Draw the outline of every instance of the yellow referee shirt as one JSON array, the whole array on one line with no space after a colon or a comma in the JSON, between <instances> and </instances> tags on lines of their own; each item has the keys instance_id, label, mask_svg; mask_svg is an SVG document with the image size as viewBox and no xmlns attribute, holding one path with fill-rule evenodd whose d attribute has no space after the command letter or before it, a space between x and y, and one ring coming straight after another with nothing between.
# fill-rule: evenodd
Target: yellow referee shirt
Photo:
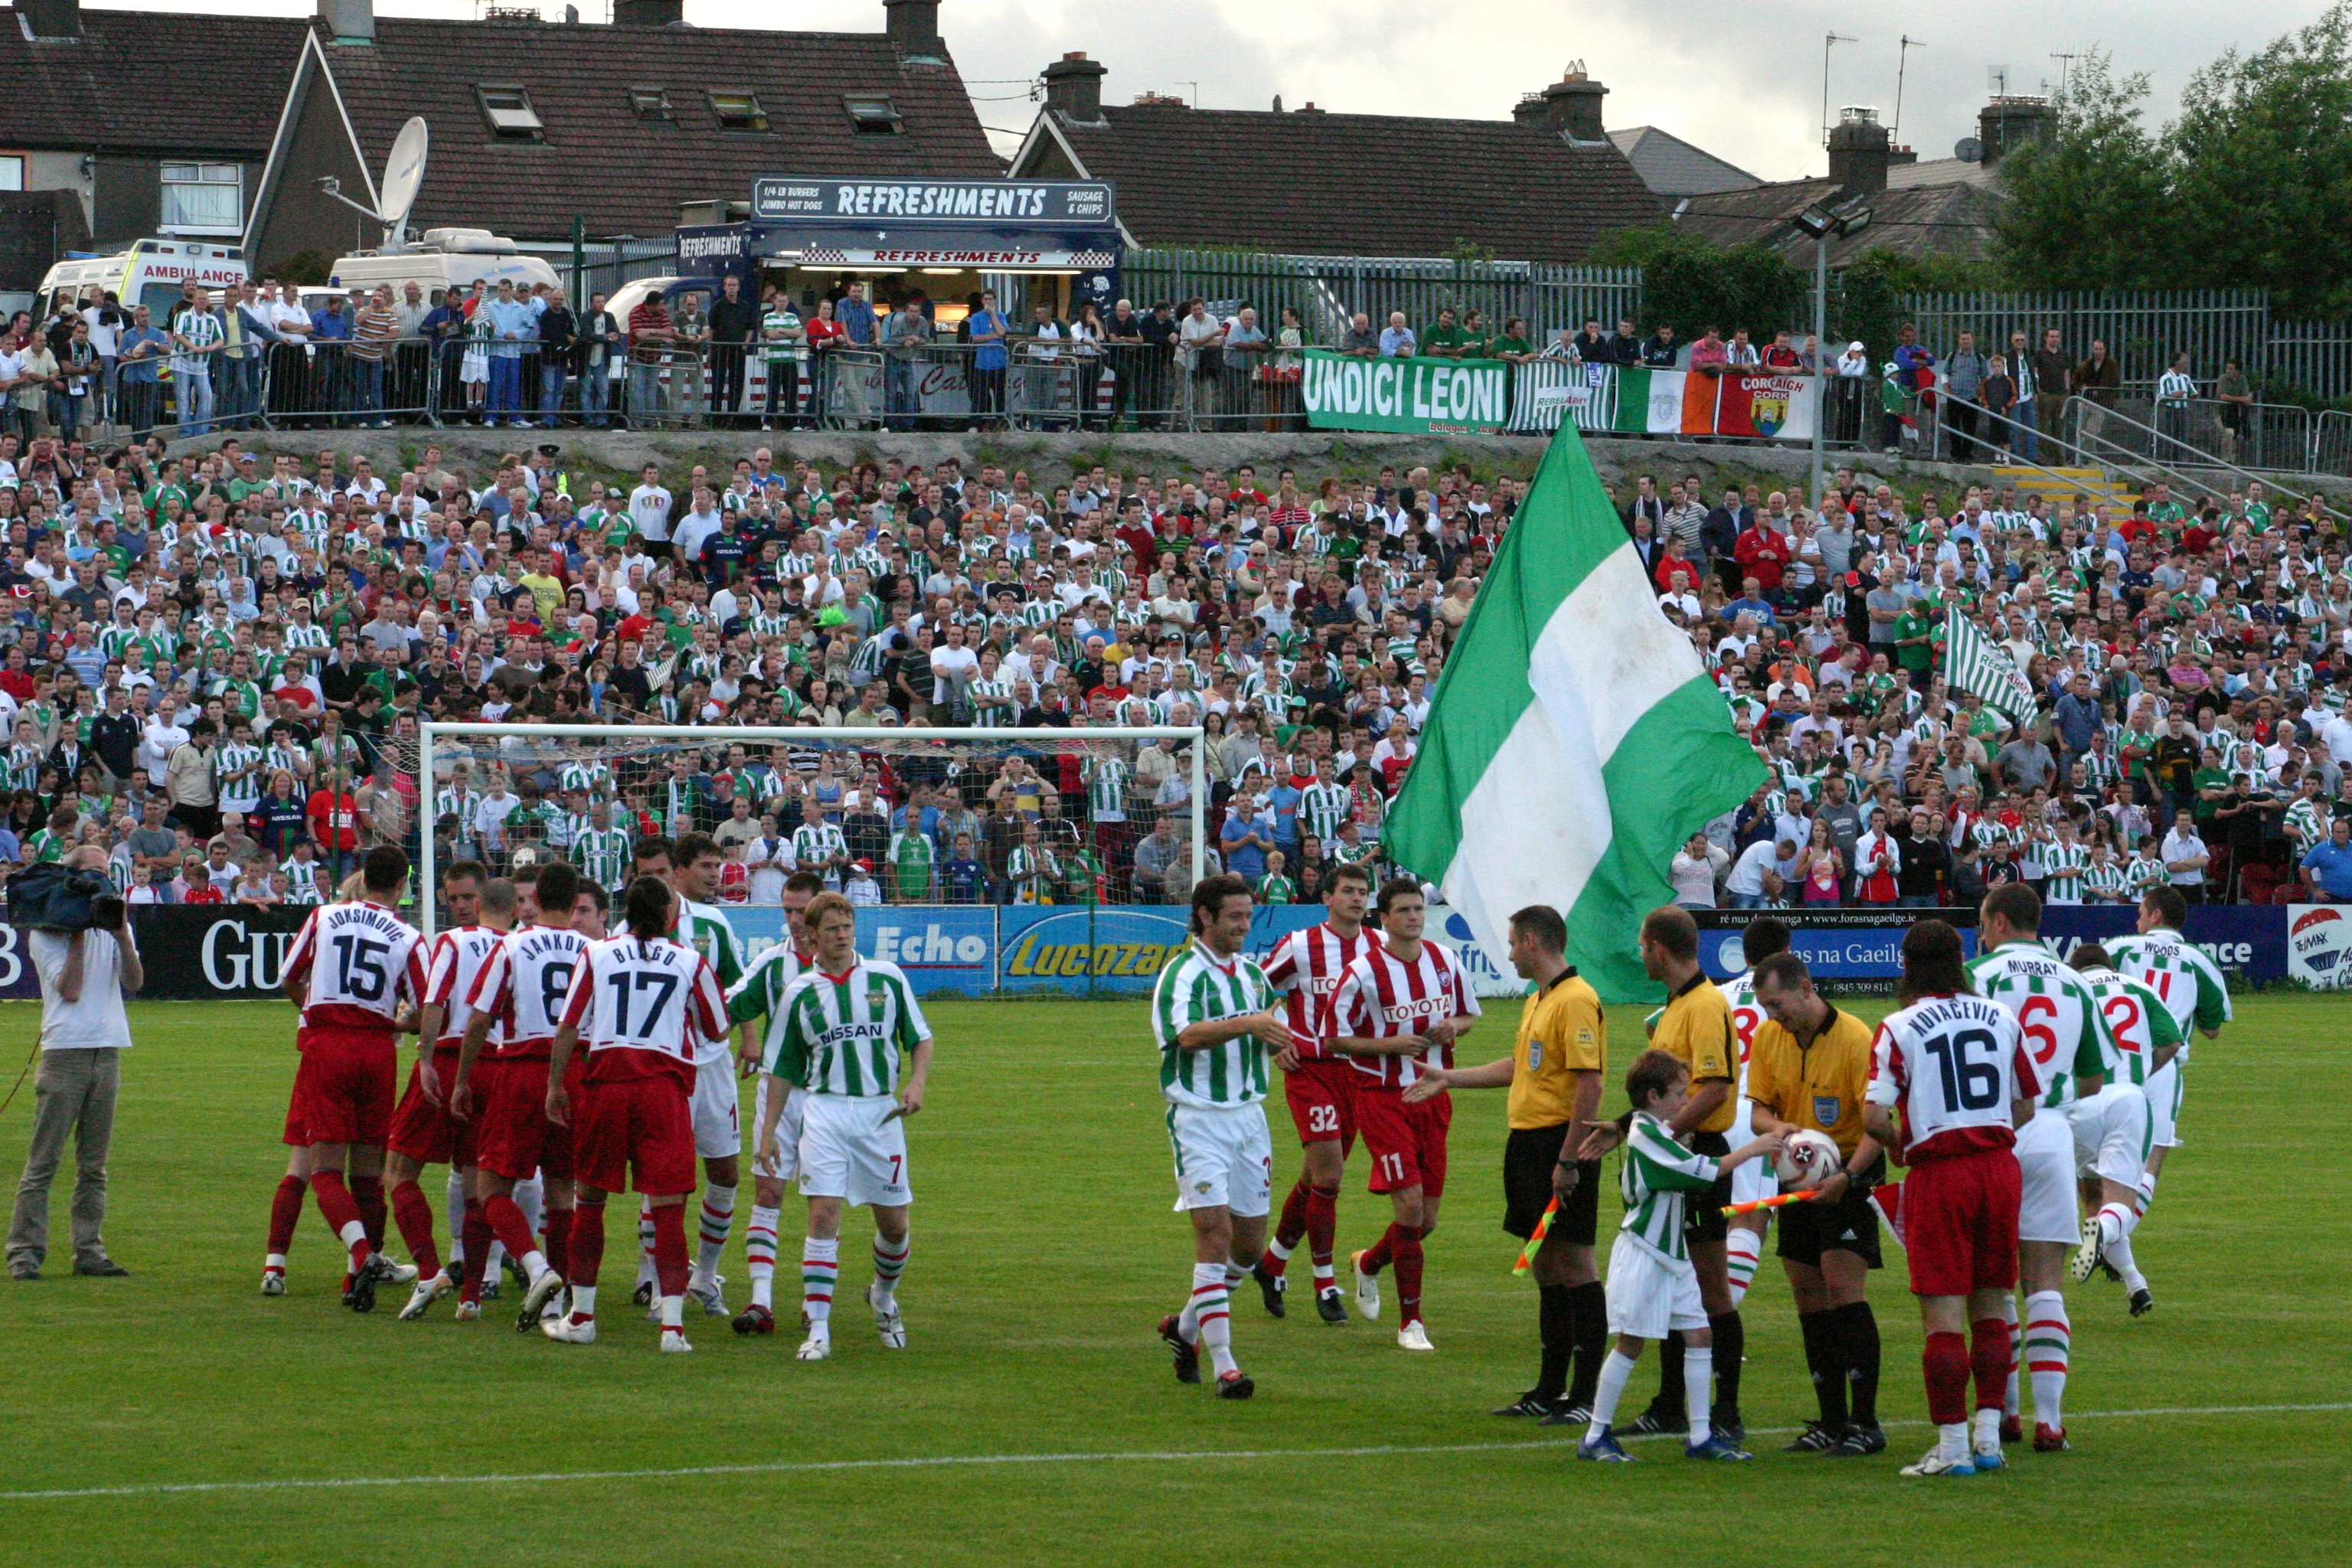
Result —
<instances>
[{"instance_id":1,"label":"yellow referee shirt","mask_svg":"<svg viewBox=\"0 0 2352 1568\"><path fill-rule=\"evenodd\" d=\"M1810 1045L1801 1045L1786 1027L1768 1018L1759 1025L1750 1049L1748 1097L1782 1121L1827 1134L1844 1155L1851 1156L1864 1134L1863 1104L1871 1072L1874 1030L1864 1020L1832 1008L1827 1021Z\"/></svg>"},{"instance_id":2,"label":"yellow referee shirt","mask_svg":"<svg viewBox=\"0 0 2352 1568\"><path fill-rule=\"evenodd\" d=\"M1660 1015L1651 1044L1682 1060L1690 1069L1694 1091L1709 1081L1734 1081L1738 1057L1737 1037L1729 1003L1702 972L1674 994ZM1737 1110L1737 1095L1728 1095L1694 1131L1719 1133L1729 1130Z\"/></svg>"},{"instance_id":3,"label":"yellow referee shirt","mask_svg":"<svg viewBox=\"0 0 2352 1568\"><path fill-rule=\"evenodd\" d=\"M1519 1022L1507 1105L1508 1127L1514 1131L1559 1126L1573 1119L1577 1071L1603 1071L1606 1064L1605 1019L1596 993L1571 965L1538 994L1526 1000Z\"/></svg>"}]
</instances>

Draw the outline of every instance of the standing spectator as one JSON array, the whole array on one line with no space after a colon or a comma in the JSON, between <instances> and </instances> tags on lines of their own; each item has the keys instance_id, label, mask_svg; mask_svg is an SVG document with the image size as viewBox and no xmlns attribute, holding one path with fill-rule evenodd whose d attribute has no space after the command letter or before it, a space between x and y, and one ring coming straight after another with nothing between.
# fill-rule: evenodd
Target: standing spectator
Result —
<instances>
[{"instance_id":1,"label":"standing spectator","mask_svg":"<svg viewBox=\"0 0 2352 1568\"><path fill-rule=\"evenodd\" d=\"M2010 372L2008 358L1996 353L1987 361L1987 371L1978 402L1988 416L1986 439L1999 458L2007 458L2023 438L2031 437L2031 431L2019 429L2021 411L2016 381Z\"/></svg>"},{"instance_id":2,"label":"standing spectator","mask_svg":"<svg viewBox=\"0 0 2352 1568\"><path fill-rule=\"evenodd\" d=\"M650 291L630 312L626 326L631 377L627 417L630 429L643 429L656 422L663 412L662 379L668 346L676 337L672 319L660 292Z\"/></svg>"},{"instance_id":3,"label":"standing spectator","mask_svg":"<svg viewBox=\"0 0 2352 1568\"><path fill-rule=\"evenodd\" d=\"M608 424L612 385L625 356L626 335L607 307L606 295L594 291L578 324L579 341L578 364L580 384L579 408L583 423L601 429Z\"/></svg>"},{"instance_id":4,"label":"standing spectator","mask_svg":"<svg viewBox=\"0 0 2352 1568\"><path fill-rule=\"evenodd\" d=\"M996 295L992 291L982 291L979 309L967 319L972 350L971 392L974 429L1002 428L1003 424L1005 377L1008 363L1009 320L999 311Z\"/></svg>"},{"instance_id":5,"label":"standing spectator","mask_svg":"<svg viewBox=\"0 0 2352 1568\"><path fill-rule=\"evenodd\" d=\"M801 371L807 353L807 332L787 293L779 289L772 295L761 324L761 345L765 379L765 409L761 429L791 428L798 423Z\"/></svg>"},{"instance_id":6,"label":"standing spectator","mask_svg":"<svg viewBox=\"0 0 2352 1568\"><path fill-rule=\"evenodd\" d=\"M2189 371L2189 356L2184 351L2174 355L2167 371L2160 376L2156 391L2157 425L2159 435L2177 450L2168 454L2159 449L2158 458L2179 462L2191 447L2187 438L2191 401L2197 396L2197 385Z\"/></svg>"},{"instance_id":7,"label":"standing spectator","mask_svg":"<svg viewBox=\"0 0 2352 1568\"><path fill-rule=\"evenodd\" d=\"M1223 370L1226 324L1207 310L1206 300L1197 297L1189 301L1178 332L1178 355L1191 390L1191 405L1195 419L1213 417L1219 412L1215 388ZM1392 319L1401 325L1403 319L1401 313ZM1390 335L1383 333L1384 353Z\"/></svg>"},{"instance_id":8,"label":"standing spectator","mask_svg":"<svg viewBox=\"0 0 2352 1568\"><path fill-rule=\"evenodd\" d=\"M2254 393L2237 360L2225 360L2222 374L2215 384L2214 395L2219 405L2221 450L2219 454L2226 463L2236 464L2254 411Z\"/></svg>"},{"instance_id":9,"label":"standing spectator","mask_svg":"<svg viewBox=\"0 0 2352 1568\"><path fill-rule=\"evenodd\" d=\"M2074 368L2070 385L2083 401L2079 438L2086 445L2103 440L2108 414L2116 407L2122 385L2120 364L2110 356L2105 342L2094 339L2088 357Z\"/></svg>"},{"instance_id":10,"label":"standing spectator","mask_svg":"<svg viewBox=\"0 0 2352 1568\"><path fill-rule=\"evenodd\" d=\"M541 391L540 408L541 426L552 429L560 426L568 377L578 357L580 327L561 289L550 289L539 318Z\"/></svg>"},{"instance_id":11,"label":"standing spectator","mask_svg":"<svg viewBox=\"0 0 2352 1568\"><path fill-rule=\"evenodd\" d=\"M1979 411L1990 364L1977 348L1974 332L1963 331L1958 336L1958 345L1945 366L1945 387L1950 433L1950 460L1959 463L1976 461Z\"/></svg>"},{"instance_id":12,"label":"standing spectator","mask_svg":"<svg viewBox=\"0 0 2352 1568\"><path fill-rule=\"evenodd\" d=\"M119 296L110 291L93 289L84 298L79 311L80 319L90 328L90 342L101 365L101 380L88 415L92 426L114 426L121 418L117 404L118 365L121 335L131 326L130 315L121 306Z\"/></svg>"},{"instance_id":13,"label":"standing spectator","mask_svg":"<svg viewBox=\"0 0 2352 1568\"><path fill-rule=\"evenodd\" d=\"M711 304L708 317L710 338L712 419L713 426L734 426L742 422L740 411L744 388L746 359L749 347L760 334L762 313L758 302L744 296L740 278L731 273L721 279L719 297Z\"/></svg>"},{"instance_id":14,"label":"standing spectator","mask_svg":"<svg viewBox=\"0 0 2352 1568\"><path fill-rule=\"evenodd\" d=\"M527 345L537 339L536 319L528 302L517 296L513 279L499 279L496 295L477 310L478 318L487 313L490 325L489 377L485 425L495 426L503 416L511 428L528 428L530 422L524 418L521 396L523 360Z\"/></svg>"},{"instance_id":15,"label":"standing spectator","mask_svg":"<svg viewBox=\"0 0 2352 1568\"><path fill-rule=\"evenodd\" d=\"M885 380L885 428L905 432L916 429L919 407L918 382L921 352L929 336L929 323L910 300L894 307L880 329Z\"/></svg>"},{"instance_id":16,"label":"standing spectator","mask_svg":"<svg viewBox=\"0 0 2352 1568\"><path fill-rule=\"evenodd\" d=\"M181 313L170 334L175 352L172 363L179 420L179 435L184 438L200 437L209 432L214 407L211 370L214 358L223 344L224 331L218 314L212 309L208 291L198 286L191 295L188 308Z\"/></svg>"},{"instance_id":17,"label":"standing spectator","mask_svg":"<svg viewBox=\"0 0 2352 1568\"><path fill-rule=\"evenodd\" d=\"M399 327L389 285L380 285L357 314L349 352L353 406L357 423L362 427L392 428L384 409L384 380L387 364Z\"/></svg>"}]
</instances>

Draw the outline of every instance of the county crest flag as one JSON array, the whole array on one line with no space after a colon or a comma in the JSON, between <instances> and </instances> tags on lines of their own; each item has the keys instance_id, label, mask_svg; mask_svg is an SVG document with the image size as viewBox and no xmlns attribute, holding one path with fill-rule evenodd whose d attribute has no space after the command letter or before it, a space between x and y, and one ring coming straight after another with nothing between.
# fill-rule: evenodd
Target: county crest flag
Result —
<instances>
[{"instance_id":1,"label":"county crest flag","mask_svg":"<svg viewBox=\"0 0 2352 1568\"><path fill-rule=\"evenodd\" d=\"M1745 800L1766 777L1765 764L1734 730L1723 700L1686 635L1667 621L1578 434L1562 428L1505 538L1443 677L1406 784L1382 831L1385 848L1395 862L1439 887L1492 959L1507 973L1508 917L1528 904L1550 904L1567 918L1570 957L1608 1002L1655 998L1637 956L1638 924L1647 910L1671 900L1668 862L1693 832Z\"/></svg>"},{"instance_id":2,"label":"county crest flag","mask_svg":"<svg viewBox=\"0 0 2352 1568\"><path fill-rule=\"evenodd\" d=\"M1947 613L1946 682L1952 689L1977 694L1987 707L2019 723L2030 723L2037 713L2032 684L2019 672L2007 650L1993 641L1964 614L1955 608Z\"/></svg>"}]
</instances>

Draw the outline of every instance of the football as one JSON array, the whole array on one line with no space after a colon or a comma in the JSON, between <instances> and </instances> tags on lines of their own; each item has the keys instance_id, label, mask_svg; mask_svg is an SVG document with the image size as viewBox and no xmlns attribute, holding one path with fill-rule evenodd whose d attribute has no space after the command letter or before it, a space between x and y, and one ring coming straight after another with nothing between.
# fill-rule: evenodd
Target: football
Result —
<instances>
[{"instance_id":1,"label":"football","mask_svg":"<svg viewBox=\"0 0 2352 1568\"><path fill-rule=\"evenodd\" d=\"M1783 1190L1810 1190L1822 1184L1840 1168L1843 1158L1832 1140L1822 1132L1804 1129L1790 1136L1772 1163Z\"/></svg>"}]
</instances>

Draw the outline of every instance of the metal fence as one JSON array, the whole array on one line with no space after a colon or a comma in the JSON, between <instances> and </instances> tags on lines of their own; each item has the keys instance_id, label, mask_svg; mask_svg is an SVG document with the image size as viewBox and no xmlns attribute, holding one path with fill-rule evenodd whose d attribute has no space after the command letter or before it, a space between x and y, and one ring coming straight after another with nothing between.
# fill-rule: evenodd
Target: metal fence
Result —
<instances>
[{"instance_id":1,"label":"metal fence","mask_svg":"<svg viewBox=\"0 0 2352 1568\"><path fill-rule=\"evenodd\" d=\"M2250 289L2113 293L1948 293L1910 295L1905 306L1906 318L1917 325L1921 341L1940 355L1948 353L1962 331L1972 331L1982 353L2005 352L2013 332L2023 332L2031 348L2039 350L2048 329L2058 329L2065 353L2083 359L2094 340L2104 342L2120 366L2126 387L2153 387L2177 353L2187 352L2196 374L2210 378L2233 360L2252 376L2262 375L2273 325L2265 290Z\"/></svg>"},{"instance_id":2,"label":"metal fence","mask_svg":"<svg viewBox=\"0 0 2352 1568\"><path fill-rule=\"evenodd\" d=\"M565 278L574 307L583 306L592 295L601 293L609 297L624 284L639 279L678 275L680 269L675 237L645 239L621 238L583 244L574 254L551 256L549 259Z\"/></svg>"}]
</instances>

